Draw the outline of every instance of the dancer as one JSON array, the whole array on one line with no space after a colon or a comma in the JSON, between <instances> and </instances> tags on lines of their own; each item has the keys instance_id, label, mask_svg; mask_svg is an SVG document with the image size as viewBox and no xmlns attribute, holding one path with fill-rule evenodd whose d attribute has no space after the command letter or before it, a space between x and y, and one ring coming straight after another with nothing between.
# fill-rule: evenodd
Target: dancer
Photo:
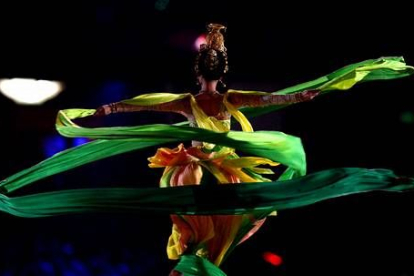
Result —
<instances>
[{"instance_id":1,"label":"dancer","mask_svg":"<svg viewBox=\"0 0 414 276\"><path fill-rule=\"evenodd\" d=\"M262 107L272 105L286 105L310 100L316 96L319 92L315 90L288 95L263 95L259 93L232 93L222 94L217 91L217 85L229 69L222 31L226 27L218 24L209 24L206 39L206 44L201 45L195 64L195 71L201 88L198 94L166 103L140 106L121 102L106 105L98 109L95 115L107 115L112 113L148 110L154 111L179 113L186 117L191 127L198 127L221 132L230 132L231 111L243 107ZM160 187L172 187L199 184L203 182L207 185L218 183L222 184L246 182L259 182L270 181L261 175L273 172L268 169L260 169L256 166L265 165L275 166L279 164L266 158L256 157L238 157L234 149L196 141L192 141L192 146L186 149L182 143L175 149L162 148L157 151L156 155L150 158L150 167L155 168L165 167L160 183ZM173 229L168 244L167 252L170 259L178 259L185 254L192 254L206 258L218 267L231 250L238 244L246 240L258 230L265 220L266 213L257 217L252 214L239 215L203 216L171 215L173 223ZM215 179L203 179L204 174L211 174ZM251 126L246 124L243 130L252 131Z\"/></svg>"}]
</instances>

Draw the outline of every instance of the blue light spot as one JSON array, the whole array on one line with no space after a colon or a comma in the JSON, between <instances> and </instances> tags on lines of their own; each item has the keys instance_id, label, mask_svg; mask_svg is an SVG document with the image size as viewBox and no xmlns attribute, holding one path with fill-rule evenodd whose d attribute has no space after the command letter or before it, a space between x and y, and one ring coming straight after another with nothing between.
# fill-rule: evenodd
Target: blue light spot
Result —
<instances>
[{"instance_id":1,"label":"blue light spot","mask_svg":"<svg viewBox=\"0 0 414 276\"><path fill-rule=\"evenodd\" d=\"M130 269L128 265L124 263L121 263L119 266L119 271L123 274L128 274L130 273Z\"/></svg>"},{"instance_id":2,"label":"blue light spot","mask_svg":"<svg viewBox=\"0 0 414 276\"><path fill-rule=\"evenodd\" d=\"M74 260L71 262L71 266L76 270L74 271L78 272L78 276L80 273L85 274L87 272L87 268L86 267L83 263L78 260Z\"/></svg>"},{"instance_id":3,"label":"blue light spot","mask_svg":"<svg viewBox=\"0 0 414 276\"><path fill-rule=\"evenodd\" d=\"M43 273L48 274L53 274L54 272L54 268L52 264L49 262L43 261L39 263L40 268Z\"/></svg>"},{"instance_id":4,"label":"blue light spot","mask_svg":"<svg viewBox=\"0 0 414 276\"><path fill-rule=\"evenodd\" d=\"M58 135L54 135L45 138L43 144L44 151L44 155L47 157L50 157L57 153L66 149L66 139Z\"/></svg>"},{"instance_id":5,"label":"blue light spot","mask_svg":"<svg viewBox=\"0 0 414 276\"><path fill-rule=\"evenodd\" d=\"M82 137L79 137L75 138L71 141L73 141L73 145L74 147L79 146L81 145L89 142L89 139L87 138Z\"/></svg>"}]
</instances>

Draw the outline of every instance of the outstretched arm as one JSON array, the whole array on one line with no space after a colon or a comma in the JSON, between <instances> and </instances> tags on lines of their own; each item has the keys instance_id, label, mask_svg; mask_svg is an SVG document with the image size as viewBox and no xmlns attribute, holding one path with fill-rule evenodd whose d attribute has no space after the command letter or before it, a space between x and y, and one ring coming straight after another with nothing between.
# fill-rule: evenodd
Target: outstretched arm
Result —
<instances>
[{"instance_id":1,"label":"outstretched arm","mask_svg":"<svg viewBox=\"0 0 414 276\"><path fill-rule=\"evenodd\" d=\"M318 90L306 90L299 93L284 95L276 95L272 94L262 95L249 94L235 93L230 94L228 100L232 104L237 108L242 107L262 107L272 105L282 105L308 101L312 99L317 96L321 92Z\"/></svg>"},{"instance_id":2,"label":"outstretched arm","mask_svg":"<svg viewBox=\"0 0 414 276\"><path fill-rule=\"evenodd\" d=\"M173 112L181 114L185 116L191 113L191 107L187 98L182 99L165 103L150 105L138 105L128 104L121 102L111 103L100 107L96 110L95 115L98 116L108 115L114 113L128 112L145 111Z\"/></svg>"}]
</instances>

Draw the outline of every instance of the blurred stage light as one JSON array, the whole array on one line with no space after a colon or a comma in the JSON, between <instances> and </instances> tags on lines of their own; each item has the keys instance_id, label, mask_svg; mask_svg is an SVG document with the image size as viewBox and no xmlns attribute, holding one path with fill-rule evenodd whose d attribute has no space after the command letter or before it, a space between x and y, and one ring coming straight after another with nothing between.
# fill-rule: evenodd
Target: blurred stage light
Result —
<instances>
[{"instance_id":1,"label":"blurred stage light","mask_svg":"<svg viewBox=\"0 0 414 276\"><path fill-rule=\"evenodd\" d=\"M167 6L168 6L169 0L157 0L155 4L155 9L159 11L163 11L166 10Z\"/></svg>"},{"instance_id":2,"label":"blurred stage light","mask_svg":"<svg viewBox=\"0 0 414 276\"><path fill-rule=\"evenodd\" d=\"M43 149L45 157L48 158L56 154L57 153L67 149L67 145L66 140L65 138L59 135L52 135L47 137L46 137L43 142Z\"/></svg>"},{"instance_id":3,"label":"blurred stage light","mask_svg":"<svg viewBox=\"0 0 414 276\"><path fill-rule=\"evenodd\" d=\"M267 262L273 265L274 266L280 266L282 263L282 258L276 254L271 252L264 252L263 255L263 259Z\"/></svg>"},{"instance_id":4,"label":"blurred stage light","mask_svg":"<svg viewBox=\"0 0 414 276\"><path fill-rule=\"evenodd\" d=\"M410 111L406 111L402 113L401 113L400 117L400 121L405 124L414 124L414 113Z\"/></svg>"},{"instance_id":5,"label":"blurred stage light","mask_svg":"<svg viewBox=\"0 0 414 276\"><path fill-rule=\"evenodd\" d=\"M72 141L74 147L79 146L83 144L87 143L92 140L89 139L84 137L75 137L77 138L73 138Z\"/></svg>"},{"instance_id":6,"label":"blurred stage light","mask_svg":"<svg viewBox=\"0 0 414 276\"><path fill-rule=\"evenodd\" d=\"M206 42L206 37L205 35L202 35L198 36L194 43L194 47L197 52L200 48L201 43L202 44L205 44Z\"/></svg>"},{"instance_id":7,"label":"blurred stage light","mask_svg":"<svg viewBox=\"0 0 414 276\"><path fill-rule=\"evenodd\" d=\"M7 97L11 99L15 102L19 104L30 105L39 105L53 98L59 94L63 89L63 83L55 81L40 80L30 79L16 78L11 79L0 79L0 91Z\"/></svg>"}]
</instances>

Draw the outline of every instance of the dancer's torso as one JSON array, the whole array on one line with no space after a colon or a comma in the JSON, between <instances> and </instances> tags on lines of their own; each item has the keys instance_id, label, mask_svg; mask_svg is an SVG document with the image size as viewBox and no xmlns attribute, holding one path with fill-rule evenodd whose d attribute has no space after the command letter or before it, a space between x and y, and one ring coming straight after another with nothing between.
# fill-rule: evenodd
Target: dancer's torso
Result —
<instances>
[{"instance_id":1,"label":"dancer's torso","mask_svg":"<svg viewBox=\"0 0 414 276\"><path fill-rule=\"evenodd\" d=\"M224 98L224 95L217 92L218 93L200 93L194 96L196 100L198 106L202 109L205 114L211 118L215 118L219 124L221 124L226 128L224 129L230 130L230 122L231 114L227 111L226 107L223 102ZM186 116L190 123L190 126L194 127L198 127L194 117L192 114L189 114ZM203 143L196 141L192 141L192 146L199 146Z\"/></svg>"},{"instance_id":2,"label":"dancer's torso","mask_svg":"<svg viewBox=\"0 0 414 276\"><path fill-rule=\"evenodd\" d=\"M202 109L207 116L213 117L219 120L226 120L230 119L230 114L227 110L223 102L224 96L224 95L217 92L218 93L210 94L204 93L200 93L195 96L198 106Z\"/></svg>"}]
</instances>

